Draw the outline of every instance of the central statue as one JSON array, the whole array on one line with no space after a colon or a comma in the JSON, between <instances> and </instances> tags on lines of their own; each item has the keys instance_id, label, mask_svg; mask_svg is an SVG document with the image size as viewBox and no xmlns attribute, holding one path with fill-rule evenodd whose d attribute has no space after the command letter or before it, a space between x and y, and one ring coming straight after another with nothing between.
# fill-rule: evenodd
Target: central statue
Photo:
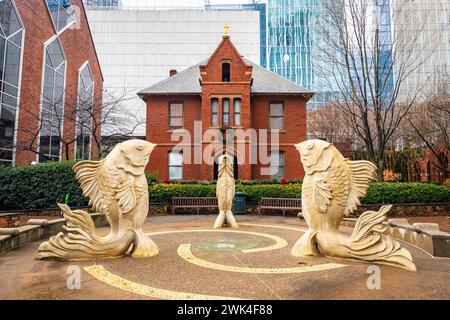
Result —
<instances>
[{"instance_id":1,"label":"central statue","mask_svg":"<svg viewBox=\"0 0 450 320\"><path fill-rule=\"evenodd\" d=\"M232 206L235 193L234 166L234 162L232 157L228 154L224 154L218 158L219 165L218 172L218 179L216 189L216 195L218 200L219 214L214 224L214 228L221 228L227 226L234 228L238 228L238 225L234 217L232 210Z\"/></svg>"},{"instance_id":2,"label":"central statue","mask_svg":"<svg viewBox=\"0 0 450 320\"><path fill-rule=\"evenodd\" d=\"M159 251L157 245L143 232L142 228L148 215L149 205L148 185L144 172L150 156L156 145L146 141L133 139L118 144L105 159L98 161L80 161L73 168L84 195L90 199L89 203L95 211L105 215L111 227L110 233L104 238L96 234L94 222L87 212L80 210L71 210L67 205L58 204L67 220L67 224L63 227L66 232L62 232L42 244L38 249L36 259L69 260L89 260L93 259L118 257L128 254L135 258L145 258L157 255Z\"/></svg>"}]
</instances>

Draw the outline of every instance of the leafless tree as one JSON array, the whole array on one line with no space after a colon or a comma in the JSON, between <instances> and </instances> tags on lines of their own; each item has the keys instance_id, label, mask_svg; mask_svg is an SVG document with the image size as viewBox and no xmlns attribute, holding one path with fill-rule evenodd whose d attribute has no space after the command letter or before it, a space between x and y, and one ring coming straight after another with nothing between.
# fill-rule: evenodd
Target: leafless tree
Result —
<instances>
[{"instance_id":1,"label":"leafless tree","mask_svg":"<svg viewBox=\"0 0 450 320\"><path fill-rule=\"evenodd\" d=\"M409 83L407 88L407 80L423 63L415 53L420 50L419 38L424 26L417 23L414 30L408 25L400 21L406 14L400 5L390 7L388 0L336 0L330 1L322 0L320 4L322 13L316 20L317 43L316 48L318 58L315 62L315 69L327 88L338 96L332 103L341 110L348 121L348 125L363 142L369 159L378 166L378 180L383 181L384 156L386 148L395 131L419 97L423 84L412 87ZM393 20L393 30L387 29L388 17Z\"/></svg>"},{"instance_id":2,"label":"leafless tree","mask_svg":"<svg viewBox=\"0 0 450 320\"><path fill-rule=\"evenodd\" d=\"M446 179L450 174L449 161L450 145L450 76L446 70L436 70L433 85L425 102L414 107L409 114L407 123L410 130L410 137L416 140L418 144L425 147L431 154L430 161L432 166L436 168L440 173L442 179Z\"/></svg>"},{"instance_id":3,"label":"leafless tree","mask_svg":"<svg viewBox=\"0 0 450 320\"><path fill-rule=\"evenodd\" d=\"M17 148L38 154L41 159L59 159L60 146L65 153L63 159L67 160L73 158L70 154L73 145L77 143L77 160L103 157L112 145L110 140L112 136L117 140L126 139L133 135L138 127L144 123L144 117L139 113L133 113L126 109L125 103L135 97L125 88L123 91L112 93L105 91L102 97L95 97L86 93L75 96L64 96L29 100L36 101L39 105L32 108L28 106L20 109L30 120L37 125L20 128L27 138L17 142ZM89 148L92 143L96 148ZM102 132L109 132L103 136ZM81 152L84 148L88 149Z\"/></svg>"}]
</instances>

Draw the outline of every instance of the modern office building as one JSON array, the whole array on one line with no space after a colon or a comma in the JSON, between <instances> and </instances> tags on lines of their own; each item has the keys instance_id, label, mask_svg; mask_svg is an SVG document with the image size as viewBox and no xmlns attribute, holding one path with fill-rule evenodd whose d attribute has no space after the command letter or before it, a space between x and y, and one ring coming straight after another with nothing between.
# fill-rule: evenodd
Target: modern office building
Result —
<instances>
[{"instance_id":1,"label":"modern office building","mask_svg":"<svg viewBox=\"0 0 450 320\"><path fill-rule=\"evenodd\" d=\"M145 120L145 103L137 97L136 93L145 87L164 79L168 76L171 69L175 69L179 72L207 58L217 45L217 39L222 35L224 25L228 24L236 47L247 59L256 63L260 62L260 24L258 11L186 9L157 10L144 8L138 9L129 9L123 8L114 10L98 8L87 9L87 14L105 79L104 87L108 91L119 95L126 91L132 99L126 102L124 107L134 113L139 114ZM138 136L145 136L145 122L132 134ZM102 134L108 135L106 131Z\"/></svg>"},{"instance_id":2,"label":"modern office building","mask_svg":"<svg viewBox=\"0 0 450 320\"><path fill-rule=\"evenodd\" d=\"M407 51L399 54L411 54L411 60L417 64L415 68L408 77L401 95L406 97L414 95L417 87L424 87L424 97L428 93L427 89L432 90L433 82L437 76L442 78L446 74L448 80L450 73L450 2L447 0L418 0L411 2L396 0L391 1L391 11L393 12L392 25L393 32L403 33L406 40L418 38L412 48L406 47ZM425 87L422 85L428 83Z\"/></svg>"},{"instance_id":3,"label":"modern office building","mask_svg":"<svg viewBox=\"0 0 450 320\"><path fill-rule=\"evenodd\" d=\"M68 114L73 115L78 110L73 98L89 94L94 99L101 100L103 89L103 79L81 0L45 0L27 1L5 0L0 2L0 53L3 58L0 72L1 88L0 121L0 165L25 165L35 161L40 162L63 159L63 155L69 154L69 159L88 159L95 151L91 143L91 137L86 134ZM62 144L62 139L73 141L66 151Z\"/></svg>"},{"instance_id":4,"label":"modern office building","mask_svg":"<svg viewBox=\"0 0 450 320\"><path fill-rule=\"evenodd\" d=\"M322 45L322 41L316 29L317 21L323 13L320 4L320 0L268 0L267 7L267 67L272 71L316 93L315 97L307 104L311 108L316 108L322 105L331 97L337 94L328 88L328 87L315 70L315 64L319 63L317 56L319 53L318 47Z\"/></svg>"},{"instance_id":5,"label":"modern office building","mask_svg":"<svg viewBox=\"0 0 450 320\"><path fill-rule=\"evenodd\" d=\"M400 98L404 99L408 94L408 90L415 91L418 86L433 77L437 71L450 73L450 2L446 0L420 0L414 1L392 0L373 0L372 6L373 12L372 16L369 20L377 23L383 44L380 56L382 65L387 66L381 71L388 80L384 90L385 97L390 94L397 78L395 65L393 73L389 73L389 66L397 61L391 61L391 50L396 41L403 41L393 37L406 30L410 34L404 33L404 42L415 38L418 32L422 33L413 49L413 60L417 65L411 65L410 69L414 69L408 77L404 85L405 89ZM321 6L322 0L267 0L267 33L268 41L267 56L269 69L317 93L309 104L313 108L317 108L339 93L329 86L325 80L317 73L317 56L320 52L317 47L326 45L317 32L317 25L326 13ZM397 54L407 56L407 52L398 52Z\"/></svg>"}]
</instances>

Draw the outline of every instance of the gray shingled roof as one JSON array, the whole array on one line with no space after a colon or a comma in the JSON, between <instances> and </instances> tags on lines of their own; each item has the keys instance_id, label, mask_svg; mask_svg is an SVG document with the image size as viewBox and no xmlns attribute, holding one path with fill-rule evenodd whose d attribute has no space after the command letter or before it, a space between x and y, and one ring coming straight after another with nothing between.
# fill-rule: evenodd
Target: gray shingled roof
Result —
<instances>
[{"instance_id":1,"label":"gray shingled roof","mask_svg":"<svg viewBox=\"0 0 450 320\"><path fill-rule=\"evenodd\" d=\"M199 67L207 62L207 59L173 76L163 80L137 93L140 96L150 95L183 94L201 94L200 77L200 69ZM313 93L291 81L245 59L246 63L253 65L253 83L251 89L251 93L262 94L302 94L313 95Z\"/></svg>"}]
</instances>

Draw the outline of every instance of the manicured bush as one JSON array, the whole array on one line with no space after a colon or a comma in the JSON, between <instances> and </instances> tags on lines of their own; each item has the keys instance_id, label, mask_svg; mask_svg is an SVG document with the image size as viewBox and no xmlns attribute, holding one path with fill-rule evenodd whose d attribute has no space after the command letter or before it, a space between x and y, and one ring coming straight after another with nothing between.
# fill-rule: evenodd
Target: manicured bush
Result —
<instances>
[{"instance_id":1,"label":"manicured bush","mask_svg":"<svg viewBox=\"0 0 450 320\"><path fill-rule=\"evenodd\" d=\"M73 162L61 162L22 167L0 167L0 211L13 210L21 210L55 208L57 202L64 202L66 194L70 192L69 205L74 207L87 205L87 200L83 196L72 170ZM429 183L375 183L370 186L366 197L361 200L363 204L386 203L384 204L446 202L450 201L450 188ZM215 182L201 181L187 181L180 183L173 181L169 184L163 183L152 174L147 174L149 185L149 193L151 202L160 203L170 203L173 197L198 197L215 196L216 188ZM297 180L287 181L287 185L282 185L279 180L267 180L263 181L237 181L236 186L236 191L242 191L246 193L248 203L258 203L262 197L273 197L296 198L301 196L301 183Z\"/></svg>"},{"instance_id":2,"label":"manicured bush","mask_svg":"<svg viewBox=\"0 0 450 320\"><path fill-rule=\"evenodd\" d=\"M87 201L82 195L79 185L71 168L76 162L70 162L51 163L22 167L0 167L0 211L9 210L23 210L47 208L53 208L57 207L57 202L64 203L66 194L70 192L69 203L70 206L80 206L87 205Z\"/></svg>"},{"instance_id":3,"label":"manicured bush","mask_svg":"<svg viewBox=\"0 0 450 320\"><path fill-rule=\"evenodd\" d=\"M198 185L198 184L154 184L149 186L150 201L156 203L171 203L173 197L213 197L216 193L216 186L213 184L206 185L202 184ZM258 203L262 197L272 197L295 198L300 197L301 191L301 184L279 185L248 185L236 184L236 192L241 191L247 193L247 201L251 203Z\"/></svg>"},{"instance_id":4,"label":"manicured bush","mask_svg":"<svg viewBox=\"0 0 450 320\"><path fill-rule=\"evenodd\" d=\"M450 199L450 190L445 187L430 183L374 183L369 188L366 196L362 200L362 204L376 204L378 203L383 204L418 203L448 202Z\"/></svg>"}]
</instances>

